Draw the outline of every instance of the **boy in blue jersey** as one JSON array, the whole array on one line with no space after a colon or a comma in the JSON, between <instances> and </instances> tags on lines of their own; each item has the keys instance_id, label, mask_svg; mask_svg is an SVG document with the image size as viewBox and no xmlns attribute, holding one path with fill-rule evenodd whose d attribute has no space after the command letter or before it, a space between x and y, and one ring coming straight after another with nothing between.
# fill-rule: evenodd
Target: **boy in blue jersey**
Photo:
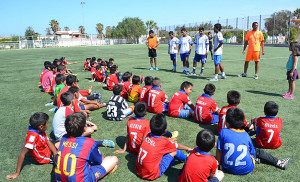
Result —
<instances>
[{"instance_id":1,"label":"boy in blue jersey","mask_svg":"<svg viewBox=\"0 0 300 182\"><path fill-rule=\"evenodd\" d=\"M242 110L238 108L230 108L226 114L226 123L227 128L223 128L220 132L217 144L216 158L219 162L223 169L232 174L239 175L244 175L249 173L253 171L256 162L258 163L260 162L275 166L281 169L286 169L289 163L290 159L282 159L278 160L277 158L258 148L254 148L251 138L245 130L241 129L243 125L244 121L244 114Z\"/></svg>"},{"instance_id":2,"label":"boy in blue jersey","mask_svg":"<svg viewBox=\"0 0 300 182\"><path fill-rule=\"evenodd\" d=\"M206 61L208 53L209 47L209 41L208 37L204 34L204 29L205 28L201 27L199 29L199 35L197 35L194 42L195 46L195 56L193 62L193 73L192 71L191 75L196 75L196 72L197 62L200 62L201 60L202 65L200 75L201 77L203 74L204 68Z\"/></svg>"},{"instance_id":3,"label":"boy in blue jersey","mask_svg":"<svg viewBox=\"0 0 300 182\"><path fill-rule=\"evenodd\" d=\"M62 137L61 142L59 149L54 172L56 181L97 181L102 178L108 173L114 172L117 168L118 158L115 156L110 156L103 158L103 157L98 147L104 145L99 141L95 141L91 138L83 137L82 135L85 130L86 126L86 118L84 114L77 112L79 113L74 113L68 116L65 122L65 126L67 134Z\"/></svg>"},{"instance_id":4,"label":"boy in blue jersey","mask_svg":"<svg viewBox=\"0 0 300 182\"><path fill-rule=\"evenodd\" d=\"M191 52L192 47L193 43L191 37L187 34L187 30L184 28L182 28L181 31L182 35L179 40L179 51L181 59L181 60L183 63L183 73L188 75L190 74L189 69L189 64L188 59Z\"/></svg>"}]
</instances>

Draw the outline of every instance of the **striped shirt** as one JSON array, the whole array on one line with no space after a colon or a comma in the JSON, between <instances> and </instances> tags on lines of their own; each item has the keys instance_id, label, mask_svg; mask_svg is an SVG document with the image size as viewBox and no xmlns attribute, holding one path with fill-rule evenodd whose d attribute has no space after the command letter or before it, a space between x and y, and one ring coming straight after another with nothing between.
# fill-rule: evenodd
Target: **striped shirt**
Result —
<instances>
[{"instance_id":1,"label":"striped shirt","mask_svg":"<svg viewBox=\"0 0 300 182\"><path fill-rule=\"evenodd\" d=\"M124 113L122 112L128 108L128 105L126 101L122 96L118 95L113 95L110 99L107 105L107 118L110 120L118 121L122 120L126 117Z\"/></svg>"}]
</instances>

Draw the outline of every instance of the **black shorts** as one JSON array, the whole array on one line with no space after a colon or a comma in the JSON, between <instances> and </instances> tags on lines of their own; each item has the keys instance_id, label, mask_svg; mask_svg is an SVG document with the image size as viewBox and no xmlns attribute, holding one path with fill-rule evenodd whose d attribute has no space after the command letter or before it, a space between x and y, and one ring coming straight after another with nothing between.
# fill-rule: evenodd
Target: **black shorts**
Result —
<instances>
[{"instance_id":1,"label":"black shorts","mask_svg":"<svg viewBox=\"0 0 300 182\"><path fill-rule=\"evenodd\" d=\"M212 51L212 44L209 44L209 51Z\"/></svg>"},{"instance_id":2,"label":"black shorts","mask_svg":"<svg viewBox=\"0 0 300 182\"><path fill-rule=\"evenodd\" d=\"M156 58L157 56L157 54L156 49L149 49L148 56L150 58Z\"/></svg>"}]
</instances>

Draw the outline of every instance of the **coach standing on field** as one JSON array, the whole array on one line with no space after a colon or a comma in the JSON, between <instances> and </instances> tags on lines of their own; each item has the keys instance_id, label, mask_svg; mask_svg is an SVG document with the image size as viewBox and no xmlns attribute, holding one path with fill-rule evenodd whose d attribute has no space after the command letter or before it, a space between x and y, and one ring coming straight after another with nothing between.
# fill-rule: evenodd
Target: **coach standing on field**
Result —
<instances>
[{"instance_id":1,"label":"coach standing on field","mask_svg":"<svg viewBox=\"0 0 300 182\"><path fill-rule=\"evenodd\" d=\"M258 79L258 75L260 56L260 45L262 48L262 55L264 55L264 38L262 32L258 30L258 24L257 22L253 22L252 25L253 30L249 31L246 35L245 40L243 52L243 54L245 54L245 50L247 47L247 45L249 45L244 66L244 73L238 76L243 77L247 77L247 72L249 61L255 60L255 72L254 79Z\"/></svg>"}]
</instances>

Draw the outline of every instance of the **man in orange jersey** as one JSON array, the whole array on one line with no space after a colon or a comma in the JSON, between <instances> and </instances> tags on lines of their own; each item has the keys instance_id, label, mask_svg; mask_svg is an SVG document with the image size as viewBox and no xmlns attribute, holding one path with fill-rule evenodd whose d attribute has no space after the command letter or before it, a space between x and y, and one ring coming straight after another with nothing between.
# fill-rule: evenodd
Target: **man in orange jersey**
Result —
<instances>
[{"instance_id":1,"label":"man in orange jersey","mask_svg":"<svg viewBox=\"0 0 300 182\"><path fill-rule=\"evenodd\" d=\"M152 30L149 31L149 36L147 41L146 44L147 46L149 51L148 55L150 59L150 63L151 67L150 70L158 70L157 63L157 51L156 53L157 47L160 43L157 36L154 36L154 31ZM154 60L155 68L153 68L153 58Z\"/></svg>"},{"instance_id":2,"label":"man in orange jersey","mask_svg":"<svg viewBox=\"0 0 300 182\"><path fill-rule=\"evenodd\" d=\"M243 54L245 54L245 50L249 44L247 54L244 66L244 73L238 76L243 77L247 77L247 72L249 61L255 60L255 72L254 79L258 79L258 75L260 56L260 46L262 49L262 55L264 55L264 38L262 32L258 30L258 24L257 22L253 22L252 25L253 30L249 31L246 35L245 40L243 52Z\"/></svg>"}]
</instances>

